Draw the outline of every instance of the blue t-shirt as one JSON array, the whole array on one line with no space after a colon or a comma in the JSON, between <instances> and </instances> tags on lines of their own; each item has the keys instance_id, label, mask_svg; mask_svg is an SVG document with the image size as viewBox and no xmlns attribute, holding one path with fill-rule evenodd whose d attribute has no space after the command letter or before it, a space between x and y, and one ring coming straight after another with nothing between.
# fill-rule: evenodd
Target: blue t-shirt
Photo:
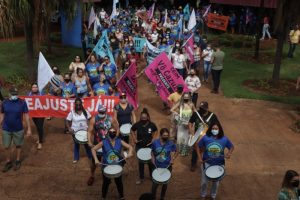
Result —
<instances>
[{"instance_id":1,"label":"blue t-shirt","mask_svg":"<svg viewBox=\"0 0 300 200\"><path fill-rule=\"evenodd\" d=\"M224 153L224 149L226 148L230 149L234 146L233 145L229 139L225 136L219 139L217 139L211 136L212 137L208 137L206 134L199 142L198 144L199 148L204 148L203 159L204 161L207 160L207 163L211 165L223 165L225 164Z\"/></svg>"},{"instance_id":2,"label":"blue t-shirt","mask_svg":"<svg viewBox=\"0 0 300 200\"><path fill-rule=\"evenodd\" d=\"M118 161L123 158L118 157L121 156L121 152L122 146L120 137L115 139L115 144L113 147L109 138L107 138L103 140L103 144L102 148L103 152L103 163L106 164L117 164L118 162Z\"/></svg>"},{"instance_id":3,"label":"blue t-shirt","mask_svg":"<svg viewBox=\"0 0 300 200\"><path fill-rule=\"evenodd\" d=\"M106 79L110 80L111 78L115 77L117 69L115 65L116 64L110 63L108 64L104 64L103 67L104 73L106 77Z\"/></svg>"},{"instance_id":4,"label":"blue t-shirt","mask_svg":"<svg viewBox=\"0 0 300 200\"><path fill-rule=\"evenodd\" d=\"M95 64L91 63L89 63L86 65L86 69L85 69L91 82L95 82L99 81L99 77L98 68L100 65L97 61Z\"/></svg>"},{"instance_id":5,"label":"blue t-shirt","mask_svg":"<svg viewBox=\"0 0 300 200\"><path fill-rule=\"evenodd\" d=\"M93 85L93 90L95 95L99 96L100 95L108 95L109 87L109 85L108 84L100 85L100 83L97 83Z\"/></svg>"},{"instance_id":6,"label":"blue t-shirt","mask_svg":"<svg viewBox=\"0 0 300 200\"><path fill-rule=\"evenodd\" d=\"M62 93L62 97L66 97L68 95L76 94L76 88L74 84L70 82L70 83L67 84L64 82L61 83Z\"/></svg>"},{"instance_id":7,"label":"blue t-shirt","mask_svg":"<svg viewBox=\"0 0 300 200\"><path fill-rule=\"evenodd\" d=\"M3 124L2 129L9 132L17 132L23 130L23 126L22 122L23 116L24 113L28 113L28 108L26 102L23 100L19 99L17 100L7 100L3 101L2 106L1 112L4 114Z\"/></svg>"},{"instance_id":8,"label":"blue t-shirt","mask_svg":"<svg viewBox=\"0 0 300 200\"><path fill-rule=\"evenodd\" d=\"M167 168L170 164L171 158L171 154L172 152L176 152L176 146L172 141L168 141L166 144L162 145L160 139L155 139L157 140L154 140L151 147L153 155L155 156L155 165L160 168Z\"/></svg>"}]
</instances>

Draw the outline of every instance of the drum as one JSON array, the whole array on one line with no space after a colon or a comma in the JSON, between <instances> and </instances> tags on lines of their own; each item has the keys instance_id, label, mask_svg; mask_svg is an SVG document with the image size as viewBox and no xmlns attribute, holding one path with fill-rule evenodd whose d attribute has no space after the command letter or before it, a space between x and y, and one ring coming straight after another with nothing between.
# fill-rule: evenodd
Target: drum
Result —
<instances>
[{"instance_id":1,"label":"drum","mask_svg":"<svg viewBox=\"0 0 300 200\"><path fill-rule=\"evenodd\" d=\"M166 168L155 168L157 169L153 170L152 175L152 179L154 183L159 184L167 184L169 181L171 177L171 171Z\"/></svg>"},{"instance_id":2,"label":"drum","mask_svg":"<svg viewBox=\"0 0 300 200\"><path fill-rule=\"evenodd\" d=\"M137 153L137 158L138 158L140 162L147 163L151 161L151 150L152 152L151 148L142 148L138 150Z\"/></svg>"},{"instance_id":3,"label":"drum","mask_svg":"<svg viewBox=\"0 0 300 200\"><path fill-rule=\"evenodd\" d=\"M103 151L101 147L100 150L99 148L96 152L97 155L102 155Z\"/></svg>"},{"instance_id":4,"label":"drum","mask_svg":"<svg viewBox=\"0 0 300 200\"><path fill-rule=\"evenodd\" d=\"M110 178L117 178L121 176L122 175L123 167L119 165L109 165L105 167L104 166L103 172L105 177Z\"/></svg>"},{"instance_id":5,"label":"drum","mask_svg":"<svg viewBox=\"0 0 300 200\"><path fill-rule=\"evenodd\" d=\"M120 127L120 131L123 136L129 136L132 125L128 123L129 124L124 124Z\"/></svg>"},{"instance_id":6,"label":"drum","mask_svg":"<svg viewBox=\"0 0 300 200\"><path fill-rule=\"evenodd\" d=\"M225 175L225 168L223 166L219 165L212 165L208 167L207 167L204 172L206 177L210 180L213 181L220 181Z\"/></svg>"},{"instance_id":7,"label":"drum","mask_svg":"<svg viewBox=\"0 0 300 200\"><path fill-rule=\"evenodd\" d=\"M80 130L76 132L75 131L73 138L74 136L74 141L79 144L87 144L88 142L87 131L85 130Z\"/></svg>"},{"instance_id":8,"label":"drum","mask_svg":"<svg viewBox=\"0 0 300 200\"><path fill-rule=\"evenodd\" d=\"M206 125L201 125L197 130L195 134L196 135L190 135L188 143L188 146L192 147L197 141L205 135L208 128Z\"/></svg>"}]
</instances>

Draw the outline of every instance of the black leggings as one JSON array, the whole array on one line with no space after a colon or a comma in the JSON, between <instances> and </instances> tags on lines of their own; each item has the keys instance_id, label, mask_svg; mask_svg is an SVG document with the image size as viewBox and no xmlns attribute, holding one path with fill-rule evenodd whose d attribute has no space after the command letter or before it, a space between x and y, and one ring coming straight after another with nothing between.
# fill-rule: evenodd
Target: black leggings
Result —
<instances>
[{"instance_id":1,"label":"black leggings","mask_svg":"<svg viewBox=\"0 0 300 200\"><path fill-rule=\"evenodd\" d=\"M102 198L106 198L108 192L109 186L111 182L111 179L106 177L106 175L105 177L103 173L103 177L102 194ZM115 184L116 184L119 195L120 198L124 198L123 184L122 179L122 174L120 177L116 178L114 178Z\"/></svg>"},{"instance_id":2,"label":"black leggings","mask_svg":"<svg viewBox=\"0 0 300 200\"><path fill-rule=\"evenodd\" d=\"M33 121L37 129L39 138L39 143L43 143L44 133L44 129L43 127L44 123L44 119L46 118L32 118Z\"/></svg>"},{"instance_id":3,"label":"black leggings","mask_svg":"<svg viewBox=\"0 0 300 200\"><path fill-rule=\"evenodd\" d=\"M156 199L156 192L159 185L160 184L158 184L154 182L153 181L152 188L152 194L154 198L154 200ZM163 199L165 198L165 196L167 189L168 185L167 184L163 184L162 187L161 194L160 198ZM172 166L169 166L168 168L170 171L171 173L172 171Z\"/></svg>"}]
</instances>

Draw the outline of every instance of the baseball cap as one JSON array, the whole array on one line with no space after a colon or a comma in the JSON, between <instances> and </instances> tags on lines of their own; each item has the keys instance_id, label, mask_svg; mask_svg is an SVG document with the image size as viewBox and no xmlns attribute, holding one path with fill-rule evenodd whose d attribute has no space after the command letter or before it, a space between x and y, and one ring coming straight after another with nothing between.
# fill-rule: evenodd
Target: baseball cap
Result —
<instances>
[{"instance_id":1,"label":"baseball cap","mask_svg":"<svg viewBox=\"0 0 300 200\"><path fill-rule=\"evenodd\" d=\"M102 112L100 113L106 112L106 107L102 105L99 105L98 108L98 112Z\"/></svg>"},{"instance_id":2,"label":"baseball cap","mask_svg":"<svg viewBox=\"0 0 300 200\"><path fill-rule=\"evenodd\" d=\"M202 108L206 110L208 110L208 103L204 101L200 102L200 108Z\"/></svg>"}]
</instances>

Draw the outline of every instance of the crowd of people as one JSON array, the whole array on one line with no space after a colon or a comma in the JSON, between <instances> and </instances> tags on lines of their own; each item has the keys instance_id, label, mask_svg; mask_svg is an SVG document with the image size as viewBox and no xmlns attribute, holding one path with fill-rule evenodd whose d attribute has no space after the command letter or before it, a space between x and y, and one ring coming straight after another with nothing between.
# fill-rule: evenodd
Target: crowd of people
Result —
<instances>
[{"instance_id":1,"label":"crowd of people","mask_svg":"<svg viewBox=\"0 0 300 200\"><path fill-rule=\"evenodd\" d=\"M216 166L225 169L225 160L230 158L235 147L225 133L215 113L209 111L208 102L202 100L198 104L199 92L202 84L212 83L212 93L218 95L225 54L220 47L212 45L202 33L203 21L203 10L196 10L197 24L192 30L185 29L180 30L180 20L183 20L182 25L186 28L188 21L181 6L180 8L166 11L155 10L151 19L143 20L136 15L136 11L118 9L118 13L112 20L103 8L98 12L99 22L95 36L90 43L91 30L84 26L81 34L85 61L78 54L71 63L67 73L61 74L58 66L51 67L54 73L49 85L48 94L74 100L74 107L66 117L65 122L64 133L73 135L79 131L87 131L87 142L82 144L73 137L73 163L76 164L80 160L79 151L80 147L84 147L89 161L90 173L86 185L94 185L96 168L100 165L102 170L102 199L107 199L109 186L112 179L114 179L120 199L125 199L123 180L122 174L112 177L107 177L105 170L107 166L116 165L124 167L127 159L134 156L134 152L147 148L151 148L151 160L145 163L138 159L138 178L135 183L140 186L145 180L144 167L148 165L150 176L159 168L165 169L172 173L173 164L178 156L187 156L191 154L191 171L195 171L200 163L201 173L201 199L207 199L209 194L211 199L216 199L218 187L222 178L216 179L209 178L205 171L209 168ZM137 120L136 111L133 105L129 104L127 94L116 86L117 81L133 62L141 67L149 55L145 46L142 52L136 52L134 45L134 37L145 38L155 47L162 50L170 49L170 58L174 67L183 79L190 92L184 92L184 85L178 85L177 90L168 97L168 102L164 102L165 108L169 110L170 118L170 127L158 129L156 120L150 117L150 111L144 107ZM2 136L6 157L6 162L2 172L8 172L13 166L16 171L21 168L21 148L24 142L24 128L22 122L24 113L27 129L27 136L31 136L31 128L28 108L24 100L18 98L18 88L12 87L9 91L9 98L3 101L1 106L0 123L3 131ZM113 116L109 115L106 107L99 105L95 117L84 108L82 98L101 95L119 97L119 102L114 108ZM96 45L103 31L107 31L113 58L109 56L100 57L92 51L92 45ZM280 195L281 200L285 194L292 195L297 182L299 185L299 175L294 172L287 172ZM160 199L165 199L168 182L161 183L153 180L152 187L150 193L141 195L141 199L156 199L157 187L162 184ZM36 117L32 119L37 129L38 136L37 149L41 150L44 139L44 117ZM189 37L194 37L193 63L183 46ZM28 96L47 94L38 90L38 85L33 83ZM17 155L14 164L11 156L12 141L15 146ZM190 139L196 136L198 132L204 133L194 144L189 145ZM122 126L130 124L129 134L122 130ZM211 192L207 194L208 182L212 183ZM144 72L143 68L137 75L138 78Z\"/></svg>"}]
</instances>

